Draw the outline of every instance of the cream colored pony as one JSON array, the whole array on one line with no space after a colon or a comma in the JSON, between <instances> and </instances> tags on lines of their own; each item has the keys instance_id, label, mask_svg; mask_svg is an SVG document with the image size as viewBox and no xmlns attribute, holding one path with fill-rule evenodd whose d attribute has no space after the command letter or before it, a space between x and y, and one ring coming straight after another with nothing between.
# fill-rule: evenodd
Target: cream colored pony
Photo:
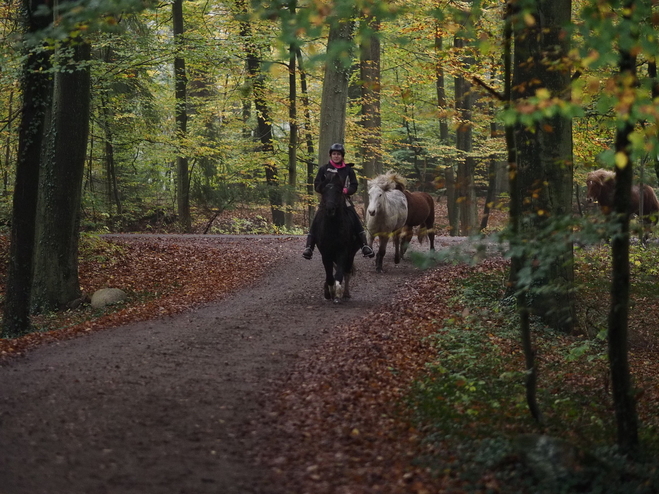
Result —
<instances>
[{"instance_id":1,"label":"cream colored pony","mask_svg":"<svg viewBox=\"0 0 659 494\"><path fill-rule=\"evenodd\" d=\"M372 247L375 237L379 238L379 247L375 258L376 272L383 272L383 261L389 239L393 238L395 249L394 263L398 264L402 257L400 242L400 235L408 216L408 203L403 191L406 184L405 179L395 171L390 171L383 175L380 175L368 181L369 204L366 216L366 226L368 245Z\"/></svg>"}]
</instances>

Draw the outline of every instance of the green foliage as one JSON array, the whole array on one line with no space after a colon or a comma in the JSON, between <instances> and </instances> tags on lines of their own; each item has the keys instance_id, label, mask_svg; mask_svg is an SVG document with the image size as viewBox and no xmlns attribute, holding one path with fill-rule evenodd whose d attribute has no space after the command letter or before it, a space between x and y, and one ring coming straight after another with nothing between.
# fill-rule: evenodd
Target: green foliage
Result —
<instances>
[{"instance_id":1,"label":"green foliage","mask_svg":"<svg viewBox=\"0 0 659 494\"><path fill-rule=\"evenodd\" d=\"M426 375L416 382L405 404L413 415L416 428L423 434L428 450L443 453L418 459L419 463L440 475L448 471L458 478L467 491L477 489L484 476L495 479L510 491L557 492L553 487L531 480L530 473L519 465L513 445L513 438L522 433L541 433L564 438L594 454L599 466L589 474L589 492L631 492L644 486L658 486L657 465L651 452L657 447L655 420L645 426L643 436L648 455L637 462L625 461L609 445L613 440L611 434L615 429L609 394L602 379L606 374L606 345L601 332L588 337L568 336L548 331L534 331L535 345L540 366L538 399L545 418L545 425L541 430L531 419L525 400L523 362L518 341L518 323L514 307L506 303L506 266L491 269L479 268L462 281L461 287L452 302L459 309L451 318L439 323L431 341L436 349L436 359L428 363ZM598 285L600 299L607 274L604 249L590 248L578 251L576 268L577 286ZM564 483L565 492L578 492L579 477ZM583 316L585 307L579 303L579 318Z\"/></svg>"},{"instance_id":2,"label":"green foliage","mask_svg":"<svg viewBox=\"0 0 659 494\"><path fill-rule=\"evenodd\" d=\"M81 234L79 241L79 257L88 260L102 264L113 263L116 259L120 259L125 250L123 246L107 240L96 234Z\"/></svg>"}]
</instances>

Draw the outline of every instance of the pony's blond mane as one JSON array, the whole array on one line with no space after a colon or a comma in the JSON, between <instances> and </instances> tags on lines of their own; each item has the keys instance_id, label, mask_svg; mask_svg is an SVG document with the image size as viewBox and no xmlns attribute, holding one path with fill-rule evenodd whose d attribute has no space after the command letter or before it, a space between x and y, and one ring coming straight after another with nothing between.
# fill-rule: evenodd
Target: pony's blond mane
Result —
<instances>
[{"instance_id":1,"label":"pony's blond mane","mask_svg":"<svg viewBox=\"0 0 659 494\"><path fill-rule=\"evenodd\" d=\"M587 177L587 181L591 181L600 185L604 185L604 183L610 180L615 180L615 173L612 171L603 169L599 169L588 173Z\"/></svg>"},{"instance_id":2,"label":"pony's blond mane","mask_svg":"<svg viewBox=\"0 0 659 494\"><path fill-rule=\"evenodd\" d=\"M394 171L390 170L386 174L380 175L368 181L368 187L369 189L375 186L379 186L382 190L386 191L398 189L399 190L405 190L406 186L406 179L401 175Z\"/></svg>"}]
</instances>

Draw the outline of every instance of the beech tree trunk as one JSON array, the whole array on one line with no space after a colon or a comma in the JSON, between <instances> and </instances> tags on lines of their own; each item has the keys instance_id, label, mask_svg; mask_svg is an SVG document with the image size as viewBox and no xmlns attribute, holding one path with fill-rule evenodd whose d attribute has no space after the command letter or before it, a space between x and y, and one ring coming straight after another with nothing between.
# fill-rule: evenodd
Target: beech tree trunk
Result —
<instances>
[{"instance_id":1,"label":"beech tree trunk","mask_svg":"<svg viewBox=\"0 0 659 494\"><path fill-rule=\"evenodd\" d=\"M460 226L460 234L468 236L477 232L477 206L474 182L475 161L472 155L472 111L474 98L471 84L462 76L455 77L455 103L457 115L459 121L456 132L456 146L461 155L458 160L457 168L456 197L458 203ZM459 49L465 47L464 41L457 37L454 42L455 47ZM467 65L473 63L472 57L466 57L462 62Z\"/></svg>"},{"instance_id":2,"label":"beech tree trunk","mask_svg":"<svg viewBox=\"0 0 659 494\"><path fill-rule=\"evenodd\" d=\"M301 52L298 48L297 53L298 64L300 75L300 89L302 94L301 101L303 106L304 118L304 131L307 155L309 157L306 161L307 165L306 170L306 178L307 194L310 198L314 196L314 185L315 173L313 164L311 158L315 154L312 134L311 129L311 116L309 102L306 73L303 69ZM308 225L310 228L314 215L315 209L314 205L310 202L308 208Z\"/></svg>"},{"instance_id":3,"label":"beech tree trunk","mask_svg":"<svg viewBox=\"0 0 659 494\"><path fill-rule=\"evenodd\" d=\"M7 273L2 336L10 338L18 336L29 331L31 322L30 317L30 304L36 219L41 152L44 136L45 119L49 108L52 94L51 64L49 51L37 47L28 52L23 66L21 83L23 96L14 192L9 261L7 268ZM48 2L41 0L23 0L22 6L24 15L23 24L27 36L36 34L50 25L52 19L48 16L36 15L40 6L47 6Z\"/></svg>"},{"instance_id":4,"label":"beech tree trunk","mask_svg":"<svg viewBox=\"0 0 659 494\"><path fill-rule=\"evenodd\" d=\"M292 43L289 48L289 132L288 155L288 179L287 208L285 216L285 223L288 228L293 228L293 210L295 203L297 176L297 143L298 135L297 112L296 63L297 47ZM292 1L292 11L295 11L295 1Z\"/></svg>"},{"instance_id":5,"label":"beech tree trunk","mask_svg":"<svg viewBox=\"0 0 659 494\"><path fill-rule=\"evenodd\" d=\"M61 58L60 69L55 78L50 127L47 137L46 151L41 168L37 222L37 227L31 309L38 311L58 310L81 295L78 273L78 249L81 197L89 128L90 106L90 68L79 64L90 59L90 45L76 38L70 45L72 54L65 53Z\"/></svg>"},{"instance_id":6,"label":"beech tree trunk","mask_svg":"<svg viewBox=\"0 0 659 494\"><path fill-rule=\"evenodd\" d=\"M360 49L361 108L361 124L364 130L364 137L362 149L363 171L365 178L362 185L362 196L366 207L368 207L368 190L366 186L366 179L372 178L383 173L381 154L381 123L380 100L380 41L378 36L379 22L375 17L369 16L366 20L369 27L373 30L373 34L363 40Z\"/></svg>"},{"instance_id":7,"label":"beech tree trunk","mask_svg":"<svg viewBox=\"0 0 659 494\"><path fill-rule=\"evenodd\" d=\"M444 145L449 145L449 131L448 120L446 116L448 113L448 105L446 97L446 81L442 64L443 52L443 40L439 25L436 23L435 42L435 50L437 59L436 66L436 84L439 128L440 136L440 142ZM459 212L456 200L456 194L455 173L453 168L454 164L450 158L446 158L447 162L444 163L444 178L447 202L447 210L451 237L459 235Z\"/></svg>"},{"instance_id":8,"label":"beech tree trunk","mask_svg":"<svg viewBox=\"0 0 659 494\"><path fill-rule=\"evenodd\" d=\"M547 221L571 214L572 194L572 124L570 119L558 115L542 119L531 126L517 125L515 131L517 151L518 185L525 200L521 204L521 214L532 221L524 222L529 230L521 233L531 238L546 227ZM537 0L534 15L535 22L532 26L520 19L516 25L513 84L515 100L535 96L538 89L544 89L552 96L564 95L569 90L570 76L568 69L561 70L561 64L550 64L567 56L570 40L564 29L570 20L571 0ZM556 243L540 262L549 264L548 275L536 280L529 300L532 310L554 329L568 333L574 326L575 313L571 289L573 281L573 252L571 244ZM534 296L541 289L543 294Z\"/></svg>"},{"instance_id":9,"label":"beech tree trunk","mask_svg":"<svg viewBox=\"0 0 659 494\"><path fill-rule=\"evenodd\" d=\"M283 209L283 200L277 164L274 160L274 152L273 135L267 89L265 82L266 76L262 69L259 50L253 39L251 25L246 21L241 22L240 34L244 41L248 79L247 87L252 92L257 118L257 133L260 144L260 150L266 157L264 166L271 210L274 226L285 226L285 215ZM248 13L246 0L237 0L237 5L241 14Z\"/></svg>"},{"instance_id":10,"label":"beech tree trunk","mask_svg":"<svg viewBox=\"0 0 659 494\"><path fill-rule=\"evenodd\" d=\"M340 19L332 18L327 46L327 58L325 68L321 101L318 159L318 164L321 165L329 161L328 150L333 143L344 143L348 94L348 87L351 59L344 59L341 55L343 51L336 49L351 43L354 25L354 21L350 19Z\"/></svg>"},{"instance_id":11,"label":"beech tree trunk","mask_svg":"<svg viewBox=\"0 0 659 494\"><path fill-rule=\"evenodd\" d=\"M616 185L614 195L614 212L613 221L618 225L618 230L611 240L612 260L611 304L608 323L608 350L613 396L617 426L617 443L623 452L632 453L637 450L639 441L636 408L628 361L628 323L630 286L629 243L630 239L628 210L631 200L631 190L633 178L633 166L630 158L631 150L630 136L635 127L627 118L624 124L619 124L616 140L616 154L625 157L626 163L620 163L616 168ZM636 85L636 56L625 50L620 51L620 92L629 91ZM630 1L625 5L628 11L632 10L634 2Z\"/></svg>"},{"instance_id":12,"label":"beech tree trunk","mask_svg":"<svg viewBox=\"0 0 659 494\"><path fill-rule=\"evenodd\" d=\"M542 422L542 415L537 400L537 379L538 371L530 328L529 310L526 299L526 294L518 284L518 274L526 259L524 255L518 254L511 257L510 292L514 293L520 318L520 337L525 358L525 385L527 405L532 416L538 424ZM518 182L518 157L514 126L510 124L505 127L510 197L509 215L512 235L511 242L511 248L524 242L521 235L522 196ZM514 14L509 10L505 18L504 35L504 101L507 110L513 106L512 91L512 45Z\"/></svg>"},{"instance_id":13,"label":"beech tree trunk","mask_svg":"<svg viewBox=\"0 0 659 494\"><path fill-rule=\"evenodd\" d=\"M190 202L189 198L190 186L188 157L184 154L183 142L187 133L187 79L185 59L182 55L184 48L183 37L184 33L183 0L173 0L172 7L173 33L176 53L174 60L175 100L175 115L177 136L179 140L180 147L176 162L177 176L177 210L179 223L183 232L191 232Z\"/></svg>"}]
</instances>

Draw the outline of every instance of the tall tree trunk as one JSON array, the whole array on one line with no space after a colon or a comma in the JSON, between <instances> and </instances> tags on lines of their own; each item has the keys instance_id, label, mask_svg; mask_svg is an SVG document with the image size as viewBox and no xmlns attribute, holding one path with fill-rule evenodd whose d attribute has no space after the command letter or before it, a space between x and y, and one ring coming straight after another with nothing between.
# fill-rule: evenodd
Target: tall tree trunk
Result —
<instances>
[{"instance_id":1,"label":"tall tree trunk","mask_svg":"<svg viewBox=\"0 0 659 494\"><path fill-rule=\"evenodd\" d=\"M257 117L257 132L260 143L260 151L266 156L264 167L272 216L274 226L285 226L285 217L283 209L283 200L277 166L274 157L273 133L268 102L268 94L265 82L266 77L260 59L260 52L253 38L251 26L248 21L241 21L240 34L243 40L246 57L247 72L249 78L248 89L252 91ZM248 13L246 0L237 0L236 4L242 16Z\"/></svg>"},{"instance_id":2,"label":"tall tree trunk","mask_svg":"<svg viewBox=\"0 0 659 494\"><path fill-rule=\"evenodd\" d=\"M608 323L608 349L615 413L617 424L617 443L624 453L634 453L638 447L638 429L636 408L629 368L627 331L628 325L630 279L629 256L629 207L631 200L631 190L633 178L633 166L630 158L631 150L630 136L634 129L628 115L618 115L624 123L619 122L616 138L616 185L614 195L614 215L613 220L617 225L617 231L611 240L612 258L611 304ZM636 84L636 56L628 51L620 49L620 94L628 93ZM626 12L631 12L635 2L631 0L626 3L625 8Z\"/></svg>"},{"instance_id":3,"label":"tall tree trunk","mask_svg":"<svg viewBox=\"0 0 659 494\"><path fill-rule=\"evenodd\" d=\"M288 193L287 208L285 218L285 223L288 229L293 227L293 210L295 205L295 201L297 177L297 143L298 135L297 112L296 64L297 46L292 43L289 48L289 131L288 158ZM296 1L292 0L290 7L294 14L295 8Z\"/></svg>"},{"instance_id":4,"label":"tall tree trunk","mask_svg":"<svg viewBox=\"0 0 659 494\"><path fill-rule=\"evenodd\" d=\"M652 81L652 87L651 92L653 102L659 97L659 80L657 76L657 69L656 58L648 62L648 75ZM655 174L659 179L659 155L656 153L654 153L652 158Z\"/></svg>"},{"instance_id":5,"label":"tall tree trunk","mask_svg":"<svg viewBox=\"0 0 659 494\"><path fill-rule=\"evenodd\" d=\"M5 160L4 165L2 168L2 178L3 186L2 195L5 196L8 194L8 187L11 156L11 145L13 129L12 129L14 89L12 89L9 94L8 108L7 127L6 131L7 135L5 143L6 146L5 151Z\"/></svg>"},{"instance_id":6,"label":"tall tree trunk","mask_svg":"<svg viewBox=\"0 0 659 494\"><path fill-rule=\"evenodd\" d=\"M537 402L537 378L538 372L532 340L530 327L529 310L526 299L526 293L518 284L518 274L526 260L524 255L519 253L511 256L511 264L510 287L516 296L517 310L520 317L520 334L525 360L525 370L526 380L525 384L527 405L532 416L538 423L542 423L542 415ZM515 139L515 130L512 124L508 124L505 129L510 195L510 202L509 215L512 235L511 242L511 248L524 242L521 233L522 196L518 182L518 160L517 145ZM508 11L505 18L504 31L504 99L506 109L513 107L512 92L512 39L513 33L512 26L514 19L512 12ZM509 9L513 6L508 4ZM521 248L516 251L521 252Z\"/></svg>"},{"instance_id":7,"label":"tall tree trunk","mask_svg":"<svg viewBox=\"0 0 659 494\"><path fill-rule=\"evenodd\" d=\"M378 19L373 16L368 16L366 22L373 33L362 41L360 49L361 108L361 124L364 130L364 137L362 150L364 182L362 186L362 194L365 206L368 207L368 190L365 183L366 179L382 174L381 145L380 81L380 42L378 34L380 25Z\"/></svg>"},{"instance_id":8,"label":"tall tree trunk","mask_svg":"<svg viewBox=\"0 0 659 494\"><path fill-rule=\"evenodd\" d=\"M176 162L177 176L177 210L179 223L183 232L191 232L190 202L189 197L190 187L188 158L185 154L183 142L187 134L187 79L185 63L185 59L182 55L184 48L184 21L182 5L184 0L173 0L172 9L173 30L175 49L174 67L175 89L175 115L177 136L179 141L179 151Z\"/></svg>"},{"instance_id":9,"label":"tall tree trunk","mask_svg":"<svg viewBox=\"0 0 659 494\"><path fill-rule=\"evenodd\" d=\"M111 221L113 221L113 205L116 206L116 215L120 217L123 213L123 209L121 195L119 188L119 182L116 171L114 156L114 135L112 126L114 121L113 114L110 104L110 90L106 87L101 87L99 99L101 107L100 112L100 120L104 136L103 143L104 162L106 175L106 193L108 209ZM102 51L102 58L105 63L110 63L114 57L112 47L105 47Z\"/></svg>"},{"instance_id":10,"label":"tall tree trunk","mask_svg":"<svg viewBox=\"0 0 659 494\"><path fill-rule=\"evenodd\" d=\"M435 70L437 94L437 108L439 124L439 141L445 146L449 145L449 131L447 113L448 115L448 104L446 100L446 79L444 75L443 57L444 41L438 22L435 26L435 53L437 60ZM456 201L455 178L455 172L453 169L453 160L447 157L444 166L444 185L446 188L446 209L448 213L449 230L449 234L454 237L460 234L460 212Z\"/></svg>"},{"instance_id":11,"label":"tall tree trunk","mask_svg":"<svg viewBox=\"0 0 659 494\"><path fill-rule=\"evenodd\" d=\"M564 217L571 214L572 194L572 125L570 119L558 115L546 118L529 127L519 123L516 128L516 142L518 154L518 183L526 199L522 204L522 214L532 220L524 223L530 228L525 234L531 238L544 229L550 219ZM569 89L570 79L569 69L550 63L567 56L570 40L564 29L570 21L571 0L538 0L533 25L529 25L520 20L515 39L514 76L515 98L527 98L535 95L539 89L545 89L549 95L562 95ZM570 332L574 324L574 305L571 293L573 278L573 245L560 242L539 261L549 264L548 275L535 281L535 288L543 291L542 295L532 296L530 301L533 311L557 331Z\"/></svg>"},{"instance_id":12,"label":"tall tree trunk","mask_svg":"<svg viewBox=\"0 0 659 494\"><path fill-rule=\"evenodd\" d=\"M4 311L2 330L3 337L16 337L30 330L30 303L39 178L41 153L46 115L49 109L52 93L52 80L50 74L50 52L37 46L30 50L24 64L21 83L23 98L16 169L9 259L7 274ZM22 6L24 18L24 30L27 36L36 34L50 25L51 18L40 13L38 8L49 5L45 0L24 0Z\"/></svg>"},{"instance_id":13,"label":"tall tree trunk","mask_svg":"<svg viewBox=\"0 0 659 494\"><path fill-rule=\"evenodd\" d=\"M61 65L55 77L50 128L47 135L46 154L43 160L40 178L39 201L31 308L37 311L57 310L81 295L78 273L78 249L81 197L89 128L90 104L90 68L80 64L90 59L90 45L79 39L74 39L70 46L73 53L65 53L60 57Z\"/></svg>"},{"instance_id":14,"label":"tall tree trunk","mask_svg":"<svg viewBox=\"0 0 659 494\"><path fill-rule=\"evenodd\" d=\"M471 155L472 147L472 111L474 98L471 84L462 76L457 76L455 80L455 99L458 122L456 134L456 147L462 156L458 159L457 185L456 195L459 202L461 234L469 236L477 232L477 206L474 182L475 160ZM466 47L463 39L455 37L454 46L459 49ZM474 63L472 57L466 57L463 61L466 66Z\"/></svg>"},{"instance_id":15,"label":"tall tree trunk","mask_svg":"<svg viewBox=\"0 0 659 494\"><path fill-rule=\"evenodd\" d=\"M448 107L446 95L446 81L442 63L443 53L443 37L438 23L436 23L435 32L435 51L437 59L436 66L436 84L439 128L441 145L449 145L449 131L448 120L446 116L448 113ZM449 221L450 235L455 236L459 235L459 212L456 201L456 194L455 173L453 167L453 163L450 158L446 158L447 162L444 163L444 178L446 191L448 219Z\"/></svg>"},{"instance_id":16,"label":"tall tree trunk","mask_svg":"<svg viewBox=\"0 0 659 494\"><path fill-rule=\"evenodd\" d=\"M349 75L351 63L351 59L345 59L340 56L344 52L339 48L352 43L352 36L354 25L354 21L350 19L339 19L333 18L331 22L327 46L327 58L324 75L321 102L318 157L320 166L328 161L328 153L330 146L334 143L344 143L345 137Z\"/></svg>"},{"instance_id":17,"label":"tall tree trunk","mask_svg":"<svg viewBox=\"0 0 659 494\"><path fill-rule=\"evenodd\" d=\"M308 91L306 73L303 69L301 52L298 48L297 53L298 64L300 75L300 87L302 95L302 103L304 110L304 132L308 159L306 160L307 164L306 176L307 192L308 197L314 197L314 185L315 173L314 166L311 160L315 153L314 148L313 138L311 130L311 115L310 111ZM310 202L308 208L308 226L310 227L314 216L315 210L314 204Z\"/></svg>"},{"instance_id":18,"label":"tall tree trunk","mask_svg":"<svg viewBox=\"0 0 659 494\"><path fill-rule=\"evenodd\" d=\"M489 158L488 165L488 185L483 215L480 226L481 231L487 228L491 209L496 207L498 196L501 191L500 188L501 176L504 170L505 162L497 158L496 154L492 154ZM490 123L490 136L493 140L499 137L499 131L496 122ZM493 108L491 113L494 114Z\"/></svg>"}]
</instances>

